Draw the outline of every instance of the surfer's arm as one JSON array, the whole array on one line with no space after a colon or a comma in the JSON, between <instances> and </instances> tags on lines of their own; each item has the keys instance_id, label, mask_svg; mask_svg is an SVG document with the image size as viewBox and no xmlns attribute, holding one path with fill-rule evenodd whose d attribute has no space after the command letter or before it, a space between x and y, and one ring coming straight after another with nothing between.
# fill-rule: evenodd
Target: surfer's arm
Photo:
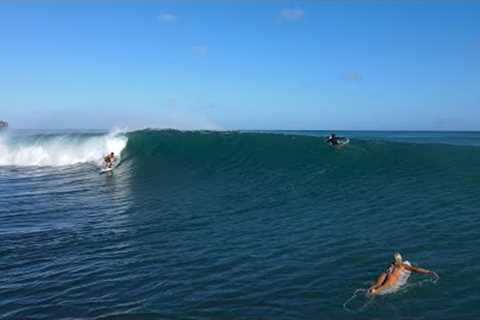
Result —
<instances>
[{"instance_id":1,"label":"surfer's arm","mask_svg":"<svg viewBox=\"0 0 480 320\"><path fill-rule=\"evenodd\" d=\"M383 285L386 280L387 276L387 274L388 273L385 272L381 273L375 282L368 290L368 294L370 295L374 295L376 294L378 289Z\"/></svg>"},{"instance_id":2,"label":"surfer's arm","mask_svg":"<svg viewBox=\"0 0 480 320\"><path fill-rule=\"evenodd\" d=\"M405 268L410 271L420 273L434 273L430 270L418 267L411 266L409 265L405 265Z\"/></svg>"},{"instance_id":3,"label":"surfer's arm","mask_svg":"<svg viewBox=\"0 0 480 320\"><path fill-rule=\"evenodd\" d=\"M380 287L385 281L388 273L384 272L382 273L381 273L375 282L369 289L369 290L374 289L376 289Z\"/></svg>"}]
</instances>

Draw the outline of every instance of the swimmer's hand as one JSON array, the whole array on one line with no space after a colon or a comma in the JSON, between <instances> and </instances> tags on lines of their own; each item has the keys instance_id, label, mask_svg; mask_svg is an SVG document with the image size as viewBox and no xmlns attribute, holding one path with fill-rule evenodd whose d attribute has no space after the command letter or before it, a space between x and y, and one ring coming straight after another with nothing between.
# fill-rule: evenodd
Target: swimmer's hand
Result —
<instances>
[{"instance_id":1,"label":"swimmer's hand","mask_svg":"<svg viewBox=\"0 0 480 320\"><path fill-rule=\"evenodd\" d=\"M435 272L431 270L428 270L428 273L433 275L437 277L438 277L438 274Z\"/></svg>"}]
</instances>

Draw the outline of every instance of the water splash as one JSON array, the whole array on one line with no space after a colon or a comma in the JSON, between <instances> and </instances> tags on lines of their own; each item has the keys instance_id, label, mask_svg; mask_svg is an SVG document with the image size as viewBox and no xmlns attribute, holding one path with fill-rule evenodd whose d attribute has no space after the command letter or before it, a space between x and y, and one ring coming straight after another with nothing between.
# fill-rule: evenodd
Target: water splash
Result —
<instances>
[{"instance_id":1,"label":"water splash","mask_svg":"<svg viewBox=\"0 0 480 320\"><path fill-rule=\"evenodd\" d=\"M38 137L26 137L14 139L8 136L4 136L0 137L0 166L63 166L89 162L93 163L100 164L104 155L110 152L120 155L122 151L127 145L128 138L122 133L108 133L110 134L88 136L71 134L61 135L47 135Z\"/></svg>"},{"instance_id":2,"label":"water splash","mask_svg":"<svg viewBox=\"0 0 480 320\"><path fill-rule=\"evenodd\" d=\"M351 313L358 313L364 311L374 300L376 296L368 294L368 289L360 288L355 290L351 297L344 302L343 307L344 310ZM390 294L409 289L422 286L429 283L437 284L440 278L438 274L432 271L433 278L429 279L425 279L414 283L396 287L396 289L384 293L381 295ZM360 302L357 307L351 305L360 297L358 294L364 292L363 296L367 299L364 303Z\"/></svg>"},{"instance_id":3,"label":"water splash","mask_svg":"<svg viewBox=\"0 0 480 320\"><path fill-rule=\"evenodd\" d=\"M344 310L353 313L358 313L364 310L373 302L374 298L374 296L370 296L367 294L369 290L362 288L360 288L355 290L351 297L344 302L343 306ZM359 307L351 307L351 303L357 299L359 293L362 293L360 292L364 292L363 296L367 298L367 302L361 303Z\"/></svg>"}]
</instances>

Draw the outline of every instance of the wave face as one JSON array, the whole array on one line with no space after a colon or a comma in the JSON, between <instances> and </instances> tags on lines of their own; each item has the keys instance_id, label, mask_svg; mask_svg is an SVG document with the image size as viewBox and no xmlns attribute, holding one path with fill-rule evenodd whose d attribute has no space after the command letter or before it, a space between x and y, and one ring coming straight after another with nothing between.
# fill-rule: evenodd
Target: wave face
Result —
<instances>
[{"instance_id":1,"label":"wave face","mask_svg":"<svg viewBox=\"0 0 480 320\"><path fill-rule=\"evenodd\" d=\"M391 317L392 311L401 319L472 319L480 316L477 309L480 263L478 255L480 218L480 150L479 146L443 144L452 140L442 135L440 143L391 142L391 137L376 133L372 139L348 134L351 143L340 150L327 146L323 140L324 133L186 132L171 130L143 130L126 133L13 133L1 139L0 167L0 315L8 319L55 319L59 318L102 319L383 319ZM341 307L357 288L365 288L389 265L393 251L400 251L406 260L437 272L442 279L435 285L419 275L411 275L404 290L380 297L359 314L350 314ZM99 166L105 153L112 151L122 155L113 175L99 175ZM463 143L477 139L456 134L454 140Z\"/></svg>"}]
</instances>

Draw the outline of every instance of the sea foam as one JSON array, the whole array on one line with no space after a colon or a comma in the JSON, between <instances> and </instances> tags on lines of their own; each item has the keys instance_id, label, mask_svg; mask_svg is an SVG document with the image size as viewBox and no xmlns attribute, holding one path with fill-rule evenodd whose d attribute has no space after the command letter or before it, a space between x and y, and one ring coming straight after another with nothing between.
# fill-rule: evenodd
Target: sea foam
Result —
<instances>
[{"instance_id":1,"label":"sea foam","mask_svg":"<svg viewBox=\"0 0 480 320\"><path fill-rule=\"evenodd\" d=\"M103 135L86 136L64 135L51 135L34 138L14 139L8 136L0 136L0 166L63 166L89 162L98 164L102 163L103 156L110 152L114 152L118 156L126 146L128 139L125 135L117 133L110 133Z\"/></svg>"}]
</instances>

